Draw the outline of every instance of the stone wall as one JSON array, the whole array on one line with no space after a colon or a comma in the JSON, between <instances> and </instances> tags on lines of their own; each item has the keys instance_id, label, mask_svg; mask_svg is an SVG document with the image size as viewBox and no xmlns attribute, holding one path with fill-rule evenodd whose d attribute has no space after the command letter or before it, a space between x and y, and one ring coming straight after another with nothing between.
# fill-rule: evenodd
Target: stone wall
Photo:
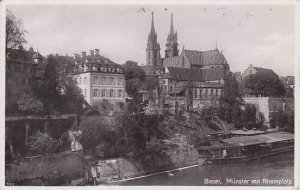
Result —
<instances>
[{"instance_id":1,"label":"stone wall","mask_svg":"<svg viewBox=\"0 0 300 190\"><path fill-rule=\"evenodd\" d=\"M198 153L196 149L192 148L193 149L182 149L170 151L165 152L165 154L150 154L142 155L131 158L120 158L105 160L100 160L93 164L85 164L85 175L92 179L91 171L93 166L97 172L97 181L106 182L113 180L117 180L135 177L174 169L178 168L183 167L194 165L198 163Z\"/></svg>"},{"instance_id":2,"label":"stone wall","mask_svg":"<svg viewBox=\"0 0 300 190\"><path fill-rule=\"evenodd\" d=\"M265 119L265 124L268 125L269 125L270 120L269 113L269 98L267 97L245 97L243 98L246 104L253 104L255 107L257 111L257 113L260 112L264 115Z\"/></svg>"},{"instance_id":3,"label":"stone wall","mask_svg":"<svg viewBox=\"0 0 300 190\"><path fill-rule=\"evenodd\" d=\"M281 110L285 112L294 112L294 99L292 98L278 98L260 97L243 97L244 101L248 104L252 104L256 107L257 113L259 112L263 113L263 114L265 118L265 124L269 126L270 125L270 121L273 117L273 114Z\"/></svg>"},{"instance_id":4,"label":"stone wall","mask_svg":"<svg viewBox=\"0 0 300 190\"><path fill-rule=\"evenodd\" d=\"M82 151L68 151L55 154L45 155L30 157L10 163L5 165L5 180L7 184L22 185L32 185L33 183L38 181L38 185L58 185L66 183L72 180L77 179L83 177Z\"/></svg>"}]
</instances>

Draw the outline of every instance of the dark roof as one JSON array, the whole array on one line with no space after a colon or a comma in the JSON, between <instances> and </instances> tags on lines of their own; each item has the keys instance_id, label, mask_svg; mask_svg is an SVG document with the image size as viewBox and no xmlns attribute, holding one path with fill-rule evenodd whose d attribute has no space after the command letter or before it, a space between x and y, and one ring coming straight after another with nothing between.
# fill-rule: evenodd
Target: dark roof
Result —
<instances>
[{"instance_id":1,"label":"dark roof","mask_svg":"<svg viewBox=\"0 0 300 190\"><path fill-rule=\"evenodd\" d=\"M122 66L105 57L99 54L95 54L93 55L87 55L84 57L77 55L75 58L75 62L76 60L77 64L82 65L80 64L93 63L102 64L102 65L104 64L110 66L108 65L119 66L121 67Z\"/></svg>"},{"instance_id":2,"label":"dark roof","mask_svg":"<svg viewBox=\"0 0 300 190\"><path fill-rule=\"evenodd\" d=\"M167 67L169 73L167 73L161 78L171 78L176 80L187 81L189 80L194 81L212 81L219 80L225 77L225 73L223 69L223 68L203 69L195 68L189 69L191 68L170 67Z\"/></svg>"},{"instance_id":3,"label":"dark roof","mask_svg":"<svg viewBox=\"0 0 300 190\"><path fill-rule=\"evenodd\" d=\"M224 56L218 49L214 49L214 50L203 51L191 50L183 50L183 51L187 57L191 65L210 65L215 64L213 65L220 64L228 64Z\"/></svg>"},{"instance_id":4,"label":"dark roof","mask_svg":"<svg viewBox=\"0 0 300 190\"><path fill-rule=\"evenodd\" d=\"M179 59L180 61L180 56L173 56L175 57L164 58L163 61L163 66L166 67L175 67L178 63Z\"/></svg>"},{"instance_id":5,"label":"dark roof","mask_svg":"<svg viewBox=\"0 0 300 190\"><path fill-rule=\"evenodd\" d=\"M6 54L7 58L6 56L7 61L12 61L32 63L34 64L34 62L33 58L34 52L29 51L22 49L12 49L8 48Z\"/></svg>"},{"instance_id":6,"label":"dark roof","mask_svg":"<svg viewBox=\"0 0 300 190\"><path fill-rule=\"evenodd\" d=\"M273 70L260 67L252 67L258 72L264 74L274 74L278 76Z\"/></svg>"}]
</instances>

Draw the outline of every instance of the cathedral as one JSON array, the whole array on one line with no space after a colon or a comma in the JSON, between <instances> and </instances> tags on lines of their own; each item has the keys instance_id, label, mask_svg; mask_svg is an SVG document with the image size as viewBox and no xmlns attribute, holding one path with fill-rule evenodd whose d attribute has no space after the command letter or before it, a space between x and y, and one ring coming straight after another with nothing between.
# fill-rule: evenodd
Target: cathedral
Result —
<instances>
[{"instance_id":1,"label":"cathedral","mask_svg":"<svg viewBox=\"0 0 300 190\"><path fill-rule=\"evenodd\" d=\"M219 98L223 95L224 81L229 71L229 66L222 51L220 52L217 47L215 49L206 51L190 50L183 48L179 54L177 38L177 31L174 30L173 15L172 13L171 18L170 29L165 46L166 46L164 58L161 57L160 50L160 45L157 39L157 33L155 30L153 12L152 14L151 27L147 42L146 53L146 64L143 68L147 76L159 76L160 88L166 98L164 103L166 106L173 107L176 100L183 107L194 108L200 108L204 106L218 103Z\"/></svg>"}]
</instances>

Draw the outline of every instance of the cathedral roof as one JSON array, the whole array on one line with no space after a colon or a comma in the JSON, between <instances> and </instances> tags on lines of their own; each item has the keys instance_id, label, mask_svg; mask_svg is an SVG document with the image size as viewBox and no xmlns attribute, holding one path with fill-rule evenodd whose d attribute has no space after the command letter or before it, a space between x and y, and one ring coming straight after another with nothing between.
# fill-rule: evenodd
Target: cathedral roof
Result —
<instances>
[{"instance_id":1,"label":"cathedral roof","mask_svg":"<svg viewBox=\"0 0 300 190\"><path fill-rule=\"evenodd\" d=\"M192 68L194 69L175 67L167 67L167 68L169 72L165 74L162 78L166 78L173 79L181 81L213 81L220 80L225 77L225 73L223 69L221 68L206 69L202 69Z\"/></svg>"},{"instance_id":2,"label":"cathedral roof","mask_svg":"<svg viewBox=\"0 0 300 190\"><path fill-rule=\"evenodd\" d=\"M187 57L191 65L201 65L224 64L228 64L223 54L217 49L205 51L189 50L185 50L184 48L183 52Z\"/></svg>"},{"instance_id":3,"label":"cathedral roof","mask_svg":"<svg viewBox=\"0 0 300 190\"><path fill-rule=\"evenodd\" d=\"M176 67L178 62L179 62L180 58L180 56L173 56L175 57L171 57L165 58L163 60L163 66L166 67Z\"/></svg>"}]
</instances>

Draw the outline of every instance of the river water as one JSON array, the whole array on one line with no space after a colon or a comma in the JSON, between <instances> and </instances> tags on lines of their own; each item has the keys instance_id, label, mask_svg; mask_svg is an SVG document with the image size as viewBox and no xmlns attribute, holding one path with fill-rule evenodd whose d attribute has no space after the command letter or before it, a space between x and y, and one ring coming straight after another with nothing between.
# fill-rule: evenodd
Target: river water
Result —
<instances>
[{"instance_id":1,"label":"river water","mask_svg":"<svg viewBox=\"0 0 300 190\"><path fill-rule=\"evenodd\" d=\"M168 174L164 174L127 181L120 185L129 185L133 186L138 185L177 186L207 186L216 185L220 186L237 185L241 185L245 186L250 185L272 186L277 185L294 185L294 156L293 152L289 152L256 160L241 163L199 166L174 172L170 175Z\"/></svg>"}]
</instances>

